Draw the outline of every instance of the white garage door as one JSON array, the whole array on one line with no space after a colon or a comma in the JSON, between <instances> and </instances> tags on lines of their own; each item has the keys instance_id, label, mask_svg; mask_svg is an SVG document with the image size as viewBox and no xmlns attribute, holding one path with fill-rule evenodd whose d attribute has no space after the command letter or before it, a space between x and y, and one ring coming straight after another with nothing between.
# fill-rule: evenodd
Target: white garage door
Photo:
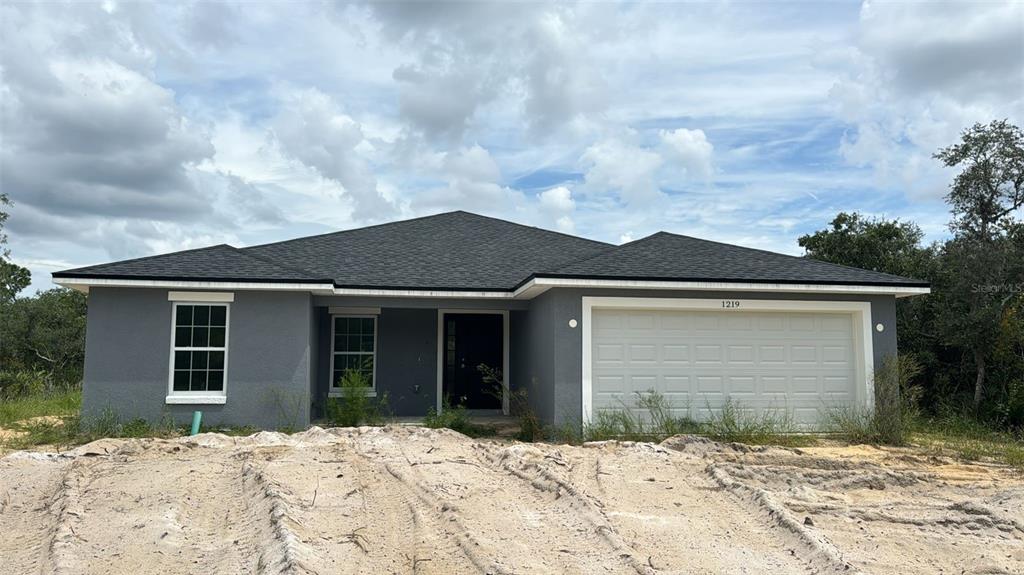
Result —
<instances>
[{"instance_id":1,"label":"white garage door","mask_svg":"<svg viewBox=\"0 0 1024 575\"><path fill-rule=\"evenodd\" d=\"M824 408L865 402L866 390L858 382L858 354L852 313L709 311L594 309L591 318L591 413L609 409L636 408L635 393L653 389L663 394L671 403L677 415L703 419L730 398L741 407L757 410L788 410L798 423L817 422Z\"/></svg>"}]
</instances>

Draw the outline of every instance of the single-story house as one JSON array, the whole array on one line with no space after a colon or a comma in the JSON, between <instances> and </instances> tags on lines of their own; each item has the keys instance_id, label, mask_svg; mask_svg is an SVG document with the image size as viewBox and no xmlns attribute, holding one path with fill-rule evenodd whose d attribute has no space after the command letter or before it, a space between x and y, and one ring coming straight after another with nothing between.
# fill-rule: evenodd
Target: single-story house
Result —
<instances>
[{"instance_id":1,"label":"single-story house","mask_svg":"<svg viewBox=\"0 0 1024 575\"><path fill-rule=\"evenodd\" d=\"M395 416L421 416L450 404L493 413L509 409L509 392L524 391L537 416L553 425L590 420L599 410L635 408L635 393L652 389L664 394L677 414L700 418L729 399L752 409L787 409L798 421L814 423L825 408L839 405L874 406L873 370L885 357L897 354L896 299L929 292L926 282L663 232L618 246L456 210L438 215L243 248L221 245L56 272L55 283L89 293L83 407L87 415L110 407L122 417L187 418L197 408L208 422L268 427L304 425L322 416L327 399L339 394L338 382L347 369L360 370L369 385L368 394L384 398ZM498 371L505 384L494 389L478 368L482 363Z\"/></svg>"}]
</instances>

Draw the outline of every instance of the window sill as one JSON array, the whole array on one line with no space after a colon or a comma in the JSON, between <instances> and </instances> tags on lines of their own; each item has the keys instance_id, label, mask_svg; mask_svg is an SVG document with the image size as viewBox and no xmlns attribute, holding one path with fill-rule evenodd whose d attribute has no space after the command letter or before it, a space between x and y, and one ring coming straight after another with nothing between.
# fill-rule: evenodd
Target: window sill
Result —
<instances>
[{"instance_id":1,"label":"window sill","mask_svg":"<svg viewBox=\"0 0 1024 575\"><path fill-rule=\"evenodd\" d=\"M328 394L328 398L343 398L343 392L335 390L331 390ZM376 391L369 391L364 394L367 397L377 397Z\"/></svg>"},{"instance_id":2,"label":"window sill","mask_svg":"<svg viewBox=\"0 0 1024 575\"><path fill-rule=\"evenodd\" d=\"M221 395L217 396L192 396L170 395L165 398L165 404L226 404L226 396Z\"/></svg>"}]
</instances>

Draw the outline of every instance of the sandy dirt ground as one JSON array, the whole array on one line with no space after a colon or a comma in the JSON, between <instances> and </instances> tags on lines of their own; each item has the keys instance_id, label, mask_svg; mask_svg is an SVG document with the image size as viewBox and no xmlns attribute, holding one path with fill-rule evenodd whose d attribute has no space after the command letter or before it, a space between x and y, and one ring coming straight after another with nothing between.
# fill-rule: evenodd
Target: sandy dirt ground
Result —
<instances>
[{"instance_id":1,"label":"sandy dirt ground","mask_svg":"<svg viewBox=\"0 0 1024 575\"><path fill-rule=\"evenodd\" d=\"M424 573L899 573L1024 573L1024 478L1003 467L959 464L902 450L854 447L793 450L725 445L683 435L660 444L603 442L580 447L473 440L452 431L394 427L324 430L317 428L291 436L265 432L241 439L212 434L174 440L102 440L63 454L20 452L0 458L0 569L5 573L121 573L128 574L247 573Z\"/></svg>"}]
</instances>

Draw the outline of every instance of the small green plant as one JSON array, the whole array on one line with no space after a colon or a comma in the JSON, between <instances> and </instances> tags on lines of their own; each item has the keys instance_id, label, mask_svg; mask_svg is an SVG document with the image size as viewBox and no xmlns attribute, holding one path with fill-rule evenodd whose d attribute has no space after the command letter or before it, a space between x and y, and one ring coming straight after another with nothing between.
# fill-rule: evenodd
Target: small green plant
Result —
<instances>
[{"instance_id":1,"label":"small green plant","mask_svg":"<svg viewBox=\"0 0 1024 575\"><path fill-rule=\"evenodd\" d=\"M450 429L471 437L494 436L497 432L493 426L477 424L472 422L464 406L453 406L445 399L442 410L439 414L434 408L430 409L423 422L425 427L437 429L444 428Z\"/></svg>"},{"instance_id":2,"label":"small green plant","mask_svg":"<svg viewBox=\"0 0 1024 575\"><path fill-rule=\"evenodd\" d=\"M375 398L370 395L371 383L365 372L355 369L350 369L345 371L339 381L340 397L328 398L326 405L326 415L332 426L355 427L368 424L372 425L379 424L384 418L384 414L387 408L387 398L386 394L379 398Z\"/></svg>"},{"instance_id":3,"label":"small green plant","mask_svg":"<svg viewBox=\"0 0 1024 575\"><path fill-rule=\"evenodd\" d=\"M518 441L531 442L541 438L544 434L543 426L530 405L527 391L519 388L515 391L510 391L501 371L490 367L485 364L479 364L478 369L485 384L490 384L495 390L492 394L500 400L504 400L503 394L507 393L509 398L509 413L518 419L519 429L515 437Z\"/></svg>"},{"instance_id":4,"label":"small green plant","mask_svg":"<svg viewBox=\"0 0 1024 575\"><path fill-rule=\"evenodd\" d=\"M275 388L269 391L270 400L278 410L279 431L286 433L292 433L300 430L302 412L309 402L308 394L300 391Z\"/></svg>"}]
</instances>

